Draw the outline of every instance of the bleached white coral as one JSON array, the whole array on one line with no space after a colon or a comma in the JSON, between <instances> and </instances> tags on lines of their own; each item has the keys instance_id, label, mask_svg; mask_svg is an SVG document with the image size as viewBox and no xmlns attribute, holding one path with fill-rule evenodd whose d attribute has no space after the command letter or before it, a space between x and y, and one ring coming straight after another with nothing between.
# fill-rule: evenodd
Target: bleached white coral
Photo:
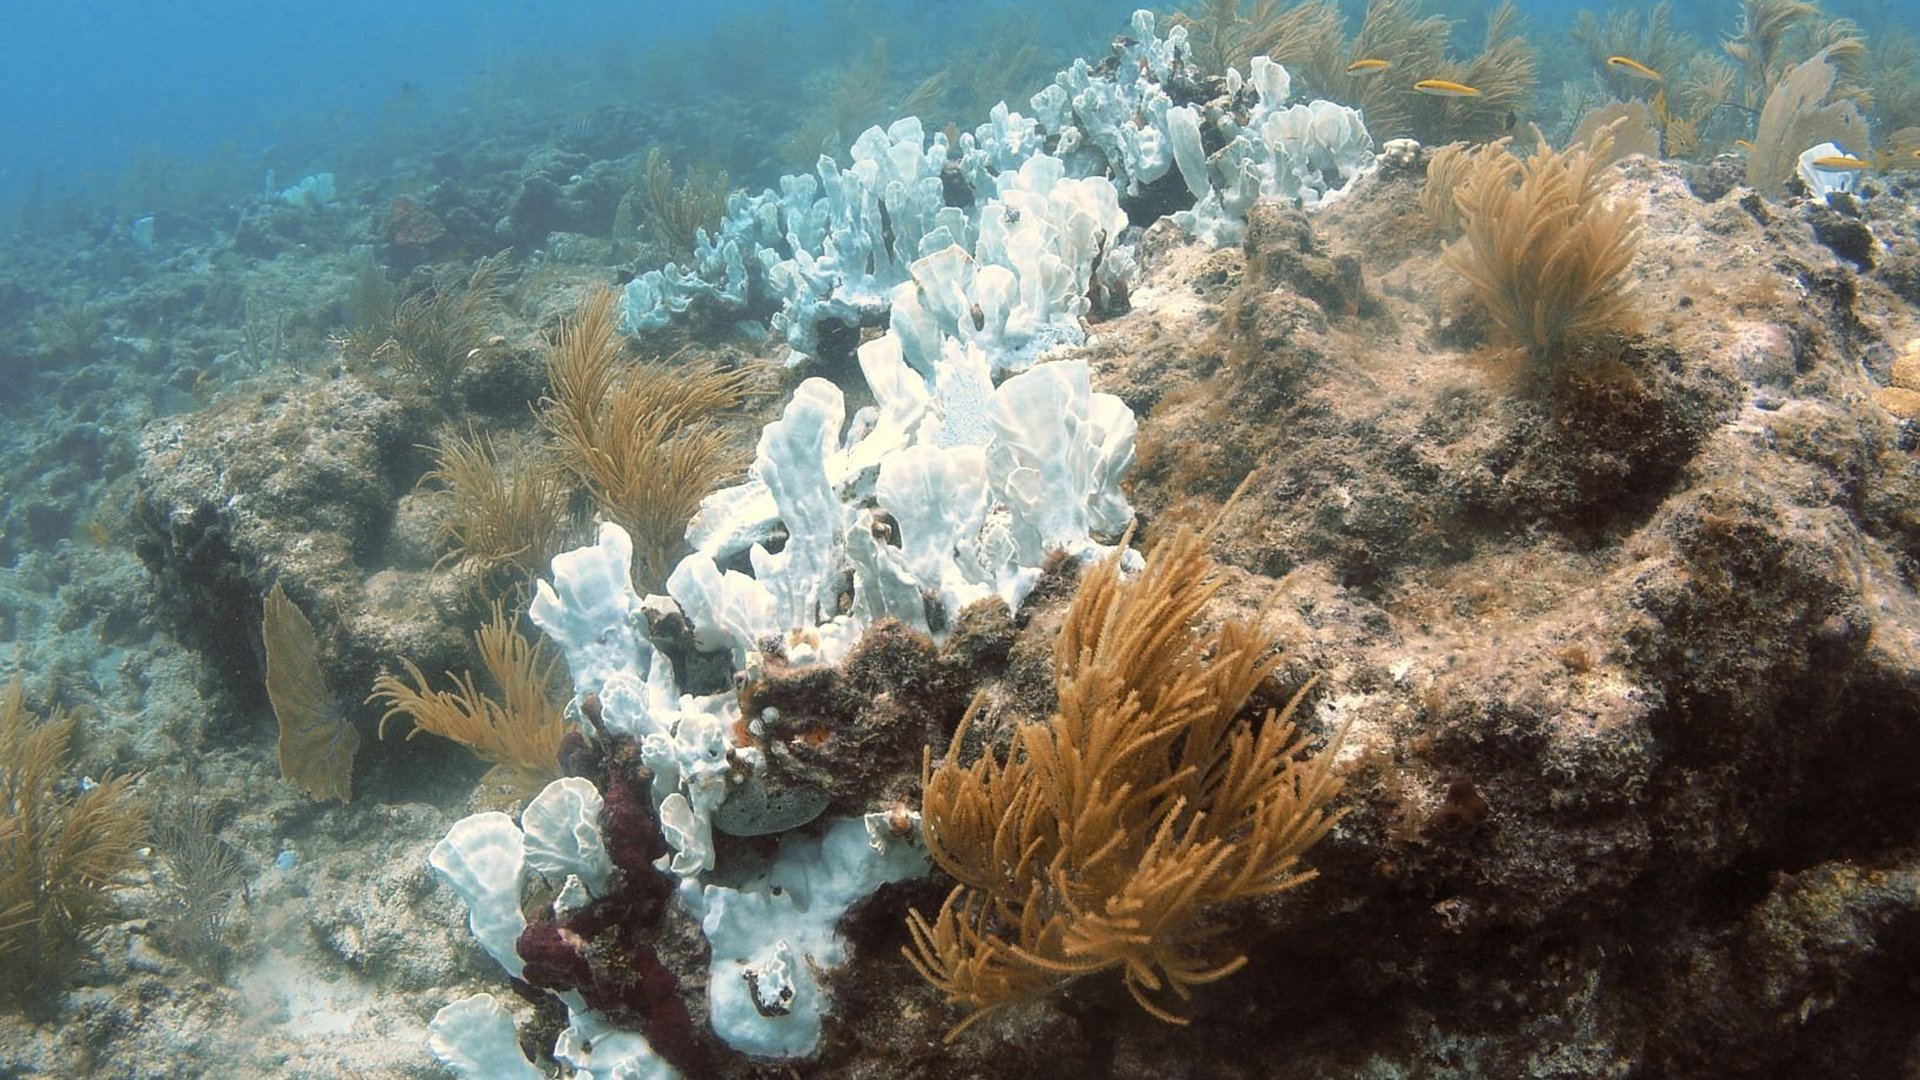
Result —
<instances>
[{"instance_id":1,"label":"bleached white coral","mask_svg":"<svg viewBox=\"0 0 1920 1080\"><path fill-rule=\"evenodd\" d=\"M834 821L822 835L789 842L763 874L734 886L714 884L681 893L698 916L713 949L708 988L714 1030L731 1045L751 1055L800 1058L813 1053L820 1037L826 1002L817 975L845 961L845 944L835 928L847 909L886 882L924 874L930 863L922 847L908 839L886 845L874 843L868 823L859 817Z\"/></svg>"},{"instance_id":2,"label":"bleached white coral","mask_svg":"<svg viewBox=\"0 0 1920 1080\"><path fill-rule=\"evenodd\" d=\"M1186 68L1186 29L1176 24L1160 35L1154 13L1143 9L1133 13L1130 34L1110 70L1079 59L1030 100L1040 127L1055 138L1055 153L1066 160L1077 176L1107 172L1131 195L1162 177L1173 164L1166 114L1174 103L1163 86Z\"/></svg>"},{"instance_id":3,"label":"bleached white coral","mask_svg":"<svg viewBox=\"0 0 1920 1080\"><path fill-rule=\"evenodd\" d=\"M1206 160L1204 187L1197 183L1201 170L1194 158L1198 146L1199 116L1190 106L1175 110L1183 177L1197 200L1191 209L1171 215L1184 230L1217 247L1240 242L1246 214L1257 200L1277 197L1312 209L1343 197L1359 179L1375 170L1373 143L1357 110L1323 100L1286 106L1290 82L1283 67L1260 55L1251 61L1250 83L1259 98L1244 127L1223 116L1219 125L1229 141Z\"/></svg>"},{"instance_id":4,"label":"bleached white coral","mask_svg":"<svg viewBox=\"0 0 1920 1080\"><path fill-rule=\"evenodd\" d=\"M461 898L469 910L469 927L484 949L517 979L525 968L515 946L527 923L521 909L520 887L525 867L524 836L508 815L495 811L470 816L458 822L429 854L429 863Z\"/></svg>"},{"instance_id":5,"label":"bleached white coral","mask_svg":"<svg viewBox=\"0 0 1920 1080\"><path fill-rule=\"evenodd\" d=\"M525 965L517 951L517 941L527 924L521 905L521 890L528 869L544 876L556 884L576 880L594 896L604 895L613 870L599 830L603 799L593 784L577 777L550 782L529 804L518 826L509 815L496 811L475 814L458 821L430 853L428 862L468 906L470 930L485 949L514 977L521 977Z\"/></svg>"},{"instance_id":6,"label":"bleached white coral","mask_svg":"<svg viewBox=\"0 0 1920 1080\"><path fill-rule=\"evenodd\" d=\"M1125 527L1132 511L1119 493L1118 480L1131 464L1136 423L1131 411L1113 395L1092 393L1089 372L1084 362L1062 362L1042 366L1008 380L995 393L989 409L996 437L987 446L988 468L996 501L1008 508L1017 561L1024 567L1037 568L1052 551L1080 555L1094 546L1094 532L1116 533Z\"/></svg>"},{"instance_id":7,"label":"bleached white coral","mask_svg":"<svg viewBox=\"0 0 1920 1080\"><path fill-rule=\"evenodd\" d=\"M436 1058L465 1080L542 1080L544 1074L525 1057L520 1048L512 1015L489 993L478 993L451 1003L438 1010L429 1026L429 1048Z\"/></svg>"},{"instance_id":8,"label":"bleached white coral","mask_svg":"<svg viewBox=\"0 0 1920 1080\"><path fill-rule=\"evenodd\" d=\"M585 779L570 777L551 782L524 808L521 825L526 866L555 881L578 880L592 896L604 896L613 871L601 834L600 821L604 803L598 788Z\"/></svg>"},{"instance_id":9,"label":"bleached white coral","mask_svg":"<svg viewBox=\"0 0 1920 1080\"><path fill-rule=\"evenodd\" d=\"M645 636L643 602L631 584L632 541L623 529L602 527L592 545L561 554L552 561L552 581L538 580L528 616L564 651L573 679L583 694L596 694L607 680L617 674L644 680L653 660L652 644Z\"/></svg>"},{"instance_id":10,"label":"bleached white coral","mask_svg":"<svg viewBox=\"0 0 1920 1080\"><path fill-rule=\"evenodd\" d=\"M641 1034L615 1026L602 1015L587 1008L572 993L561 995L569 1004L569 1026L560 1033L553 1049L554 1059L570 1067L572 1080L678 1080L680 1074L659 1057Z\"/></svg>"},{"instance_id":11,"label":"bleached white coral","mask_svg":"<svg viewBox=\"0 0 1920 1080\"><path fill-rule=\"evenodd\" d=\"M709 641L733 650L736 668L752 671L768 638L784 641L789 662L835 661L848 653L872 620L889 615L928 632L950 624L968 602L996 593L1016 607L1052 551L1081 554L1097 550L1096 535L1121 532L1132 512L1118 484L1133 458L1134 418L1118 397L1093 393L1085 361L1067 360L1040 365L993 388L977 358L979 347L941 334L932 413L910 430L911 446L894 448L859 484L834 482L859 443L847 441L842 393L826 380L808 380L762 441L748 484L764 486L772 514L758 525L763 537L784 526L785 547L773 554L756 541L747 549L754 574L720 573L715 562L732 551L697 552L674 571L668 587L699 628L709 618L719 621ZM899 371L905 346L893 332L863 347L862 359L903 379L919 375ZM857 508L870 499L899 529L898 546L874 543L875 517ZM709 505L746 506L754 496L750 492L717 496ZM852 607L840 608L837 585L851 574ZM929 603L939 606L941 618L926 617Z\"/></svg>"}]
</instances>

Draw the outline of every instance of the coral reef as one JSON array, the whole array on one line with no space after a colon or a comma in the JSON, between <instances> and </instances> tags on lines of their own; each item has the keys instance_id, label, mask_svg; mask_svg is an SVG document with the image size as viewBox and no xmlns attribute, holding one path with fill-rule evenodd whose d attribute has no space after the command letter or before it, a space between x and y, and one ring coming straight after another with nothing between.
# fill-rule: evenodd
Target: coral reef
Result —
<instances>
[{"instance_id":1,"label":"coral reef","mask_svg":"<svg viewBox=\"0 0 1920 1080\"><path fill-rule=\"evenodd\" d=\"M1640 345L1606 352L1606 378L1552 404L1501 395L1501 371L1462 366L1457 331L1419 308L1450 285L1420 246L1384 241L1415 212L1417 191L1386 180L1311 221L1323 244L1361 254L1384 317L1338 320L1281 289L1240 308L1242 324L1263 336L1238 360L1187 345L1234 310L1241 255L1147 249L1142 264L1198 289L1161 309L1162 324L1108 323L1095 365L1143 415L1138 499L1148 519L1210 512L1250 467L1263 473L1218 529L1218 556L1251 572L1238 610L1264 610L1273 578L1284 596L1264 627L1295 650L1290 676L1317 670L1336 687L1322 717L1348 721L1360 766L1347 780L1359 803L1314 853L1316 897L1355 887L1384 906L1349 918L1294 904L1235 981L1274 1002L1194 1023L1239 1046L1273 1010L1325 1019L1365 1001L1370 1015L1434 1015L1400 942L1369 959L1346 952L1387 919L1418 926L1448 1001L1440 1036L1414 1036L1398 1020L1346 1030L1342 1041L1402 1033L1436 1053L1472 1053L1484 1072L1525 1074L1548 1063L1763 1076L1802 1066L1862 1075L1902 1068L1914 1050L1887 980L1912 962L1916 907L1882 908L1878 883L1904 880L1914 787L1894 769L1855 775L1858 752L1908 754L1914 604L1902 574L1915 538L1908 436L1859 405L1875 380L1854 359L1908 338L1914 313L1817 244L1804 213L1753 216L1754 199L1695 200L1675 167L1628 161L1619 182L1661 244L1639 268ZM1608 945L1567 941L1566 925L1607 926L1637 911L1631 964ZM1787 943L1809 905L1833 913L1809 946ZM1300 949L1346 975L1300 988ZM1667 982L1703 946L1714 958L1702 979ZM1832 791L1858 782L1867 790L1833 821ZM1134 293L1142 313L1160 297L1153 274ZM1529 1006L1500 988L1523 968ZM1575 1033L1557 1024L1582 1009L1594 1022ZM1339 1069L1330 1053L1288 1074ZM1874 867L1864 888L1848 864L1859 858Z\"/></svg>"},{"instance_id":2,"label":"coral reef","mask_svg":"<svg viewBox=\"0 0 1920 1080\"><path fill-rule=\"evenodd\" d=\"M685 265L675 262L638 276L624 291L621 321L631 331L654 332L696 309L754 317L765 311L791 347L788 364L832 358L822 345L889 318L896 293L911 282L925 286L930 263L994 269L994 294L971 299L1021 346L1040 336L1030 351L1001 358L999 371L1023 367L1044 347L1081 336L1078 318L1097 296L1123 289L1131 259L1118 246L1123 198L1145 217L1190 210L1182 225L1216 243L1231 243L1248 206L1261 197L1299 199L1311 206L1337 199L1372 168L1373 141L1358 111L1325 100L1289 105L1290 75L1264 55L1210 83L1193 70L1183 24L1161 33L1152 11L1140 10L1105 63L1077 60L1030 100L1031 117L1001 104L972 132L929 133L915 115L861 132L850 147L851 167L823 155L814 173L782 177L779 189L731 199L726 220Z\"/></svg>"},{"instance_id":3,"label":"coral reef","mask_svg":"<svg viewBox=\"0 0 1920 1080\"><path fill-rule=\"evenodd\" d=\"M1218 3L1127 27L1075 5L1022 9L992 41L970 7L833 2L805 20L764 5L699 43L609 41L543 97L493 69L432 128L405 92L369 144L298 161L291 137L218 195L149 155L110 206L49 192L0 256L0 414L0 666L32 700L87 717L45 790L70 805L134 766L142 792L180 796L52 977L0 1008L0 1074L418 1078L439 1059L466 1076L957 1077L1904 1075L1915 1067L1917 628L1920 244L1907 61L1892 36L1793 0L1746 3L1724 60L1680 31L1686 13L1596 18L1578 42L1491 9L1456 27L1405 3L1374 3L1352 39L1331 4ZM1253 830L1182 846L1226 819L1171 808L1189 746L1153 729L1155 787L1103 788L1113 826L1064 836L1075 874L959 849L1042 805L961 796L969 770L1059 778L1129 702L1102 642L1159 641L1180 685L1214 687L1215 748L1345 787L1301 861L1251 860L1307 887L1210 904ZM1599 287L1598 333L1506 328L1440 248L1525 207L1484 208L1479 171L1510 201L1550 162L1639 248ZM315 692L315 711L365 736L402 700L480 735L509 711L533 715L539 773L503 799L479 754L440 738L364 742L346 804L280 782L256 612L277 582L311 620L310 686L385 686L371 705ZM653 146L694 147L745 185L688 253L639 230L634 185ZM381 294L450 299L507 246L453 370L403 372L379 349ZM480 700L490 650L534 687L553 663L506 628L535 576L534 622L568 660L571 702ZM656 396L712 375L727 401L660 422L616 401L629 381ZM1796 117L1853 106L1877 139L1794 146ZM1572 80L1543 93L1557 151L1531 136L1522 59ZM709 450L679 484L626 483L681 440ZM833 122L806 136L808 174L771 175L807 112ZM1146 615L1109 600L1145 585L1183 599ZM1176 573L1117 548L1131 525L1144 550L1191 555ZM1482 83L1478 97L1413 92L1425 78ZM623 306L650 354L631 360L613 313ZM1083 64L1050 50L1084 14ZM1438 146L1372 139L1404 123ZM1768 193L1742 183L1762 142Z\"/></svg>"},{"instance_id":4,"label":"coral reef","mask_svg":"<svg viewBox=\"0 0 1920 1080\"><path fill-rule=\"evenodd\" d=\"M445 624L437 611L466 588L430 571L435 559L433 519L407 508L409 491L425 467L416 443L429 421L428 407L416 399L387 396L366 379L349 377L266 392L238 392L213 408L160 420L149 430L133 510L136 550L155 575L160 609L171 613L182 637L211 657L211 680L240 701L265 704L260 657L259 599L276 580L298 597L319 631L322 667L330 687L367 686L388 656L410 655L430 670L449 667L464 645L465 630ZM370 559L385 563L377 575L363 569Z\"/></svg>"}]
</instances>

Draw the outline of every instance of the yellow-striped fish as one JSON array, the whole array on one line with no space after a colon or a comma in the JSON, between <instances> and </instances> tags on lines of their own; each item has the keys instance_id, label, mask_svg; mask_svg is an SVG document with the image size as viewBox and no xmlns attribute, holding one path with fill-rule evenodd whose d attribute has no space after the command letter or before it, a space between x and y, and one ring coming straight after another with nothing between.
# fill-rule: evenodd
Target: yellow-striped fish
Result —
<instances>
[{"instance_id":1,"label":"yellow-striped fish","mask_svg":"<svg viewBox=\"0 0 1920 1080\"><path fill-rule=\"evenodd\" d=\"M1734 139L1734 145L1742 151L1751 151L1755 148L1755 144L1750 141L1743 139Z\"/></svg>"},{"instance_id":2,"label":"yellow-striped fish","mask_svg":"<svg viewBox=\"0 0 1920 1080\"><path fill-rule=\"evenodd\" d=\"M1480 96L1481 91L1477 88L1456 82L1440 79L1424 79L1413 84L1413 90L1434 96L1463 98Z\"/></svg>"},{"instance_id":3,"label":"yellow-striped fish","mask_svg":"<svg viewBox=\"0 0 1920 1080\"><path fill-rule=\"evenodd\" d=\"M1812 159L1809 164L1815 168L1830 171L1860 171L1872 168L1871 162L1845 154L1824 156Z\"/></svg>"},{"instance_id":4,"label":"yellow-striped fish","mask_svg":"<svg viewBox=\"0 0 1920 1080\"><path fill-rule=\"evenodd\" d=\"M1368 58L1355 61L1346 67L1346 73L1355 76L1362 76L1375 74L1387 70L1391 65L1390 60L1375 58Z\"/></svg>"},{"instance_id":5,"label":"yellow-striped fish","mask_svg":"<svg viewBox=\"0 0 1920 1080\"><path fill-rule=\"evenodd\" d=\"M1624 55L1614 55L1607 58L1606 64L1611 67L1634 77L1657 82L1663 81L1663 76L1644 64Z\"/></svg>"}]
</instances>

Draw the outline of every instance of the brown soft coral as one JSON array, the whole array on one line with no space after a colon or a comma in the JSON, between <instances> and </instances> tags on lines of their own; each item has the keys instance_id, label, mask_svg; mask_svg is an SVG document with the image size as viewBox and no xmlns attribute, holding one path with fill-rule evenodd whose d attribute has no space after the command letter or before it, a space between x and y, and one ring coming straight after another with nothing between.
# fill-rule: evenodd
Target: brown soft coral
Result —
<instances>
[{"instance_id":1,"label":"brown soft coral","mask_svg":"<svg viewBox=\"0 0 1920 1080\"><path fill-rule=\"evenodd\" d=\"M110 777L72 794L62 794L75 718L58 711L41 723L26 708L18 681L0 692L0 962L0 990L21 993L44 988L59 977L73 948L105 922L111 909L110 895L136 866L147 831L147 808L133 793L131 776Z\"/></svg>"},{"instance_id":2,"label":"brown soft coral","mask_svg":"<svg viewBox=\"0 0 1920 1080\"><path fill-rule=\"evenodd\" d=\"M971 726L963 722L939 769L924 768L923 830L933 859L959 882L933 922L914 912L909 957L924 976L956 1003L978 1011L953 1033L995 1008L1030 998L1080 976L1117 968L1140 1007L1162 1020L1182 1022L1176 1010L1194 986L1221 979L1245 963L1210 917L1221 905L1285 891L1314 877L1297 862L1340 817L1328 805L1341 788L1330 750L1305 757L1290 716L1300 694L1281 712L1250 723L1239 716L1248 700L1278 666L1251 625L1231 621L1208 635L1193 632L1201 610L1218 587L1202 536L1184 528L1154 549L1141 575L1123 583L1116 559L1088 570L1053 653L1059 706L1049 721L1021 726L1004 761L990 753L963 767L959 756Z\"/></svg>"},{"instance_id":3,"label":"brown soft coral","mask_svg":"<svg viewBox=\"0 0 1920 1080\"><path fill-rule=\"evenodd\" d=\"M560 746L569 729L563 710L554 697L555 673L559 658L525 637L499 601L494 602L489 623L474 633L474 644L486 670L502 694L497 699L478 690L471 672L451 676L455 690L434 690L416 664L402 658L409 680L384 672L375 682L367 702L387 705L380 724L383 736L387 721L402 716L414 725L407 738L424 731L460 742L495 767L489 779L526 798L563 773L559 763Z\"/></svg>"},{"instance_id":4,"label":"brown soft coral","mask_svg":"<svg viewBox=\"0 0 1920 1080\"><path fill-rule=\"evenodd\" d=\"M1471 285L1476 299L1496 325L1529 354L1536 367L1546 369L1563 359L1568 344L1620 325L1628 314L1633 283L1632 266L1640 240L1639 206L1613 194L1618 172L1611 164L1612 132L1605 128L1588 141L1557 152L1544 147L1523 160L1506 148L1474 154L1453 191L1464 236L1444 252L1448 265Z\"/></svg>"}]
</instances>

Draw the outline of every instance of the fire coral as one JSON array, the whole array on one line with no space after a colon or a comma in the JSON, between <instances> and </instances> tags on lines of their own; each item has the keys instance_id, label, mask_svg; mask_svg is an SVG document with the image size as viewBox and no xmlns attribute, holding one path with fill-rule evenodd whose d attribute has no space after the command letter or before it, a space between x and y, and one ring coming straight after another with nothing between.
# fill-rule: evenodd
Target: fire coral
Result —
<instances>
[{"instance_id":1,"label":"fire coral","mask_svg":"<svg viewBox=\"0 0 1920 1080\"><path fill-rule=\"evenodd\" d=\"M1153 549L1140 576L1123 583L1115 558L1088 570L1053 651L1059 710L1047 721L1020 726L1004 761L989 753L967 766L959 760L971 723L963 720L939 768L923 765L925 839L935 861L958 882L932 923L914 911L908 957L924 977L956 1004L975 1010L948 1038L996 1008L1035 997L1078 977L1118 968L1139 1006L1164 1021L1184 1022L1177 1009L1194 987L1229 975L1246 962L1209 917L1219 906L1292 889L1315 876L1297 863L1341 815L1328 806L1343 784L1332 768L1333 747L1308 755L1290 717L1305 688L1284 709L1251 723L1240 716L1252 693L1279 667L1252 625L1230 621L1208 635L1194 632L1199 613L1219 587L1202 537L1185 528Z\"/></svg>"}]
</instances>

